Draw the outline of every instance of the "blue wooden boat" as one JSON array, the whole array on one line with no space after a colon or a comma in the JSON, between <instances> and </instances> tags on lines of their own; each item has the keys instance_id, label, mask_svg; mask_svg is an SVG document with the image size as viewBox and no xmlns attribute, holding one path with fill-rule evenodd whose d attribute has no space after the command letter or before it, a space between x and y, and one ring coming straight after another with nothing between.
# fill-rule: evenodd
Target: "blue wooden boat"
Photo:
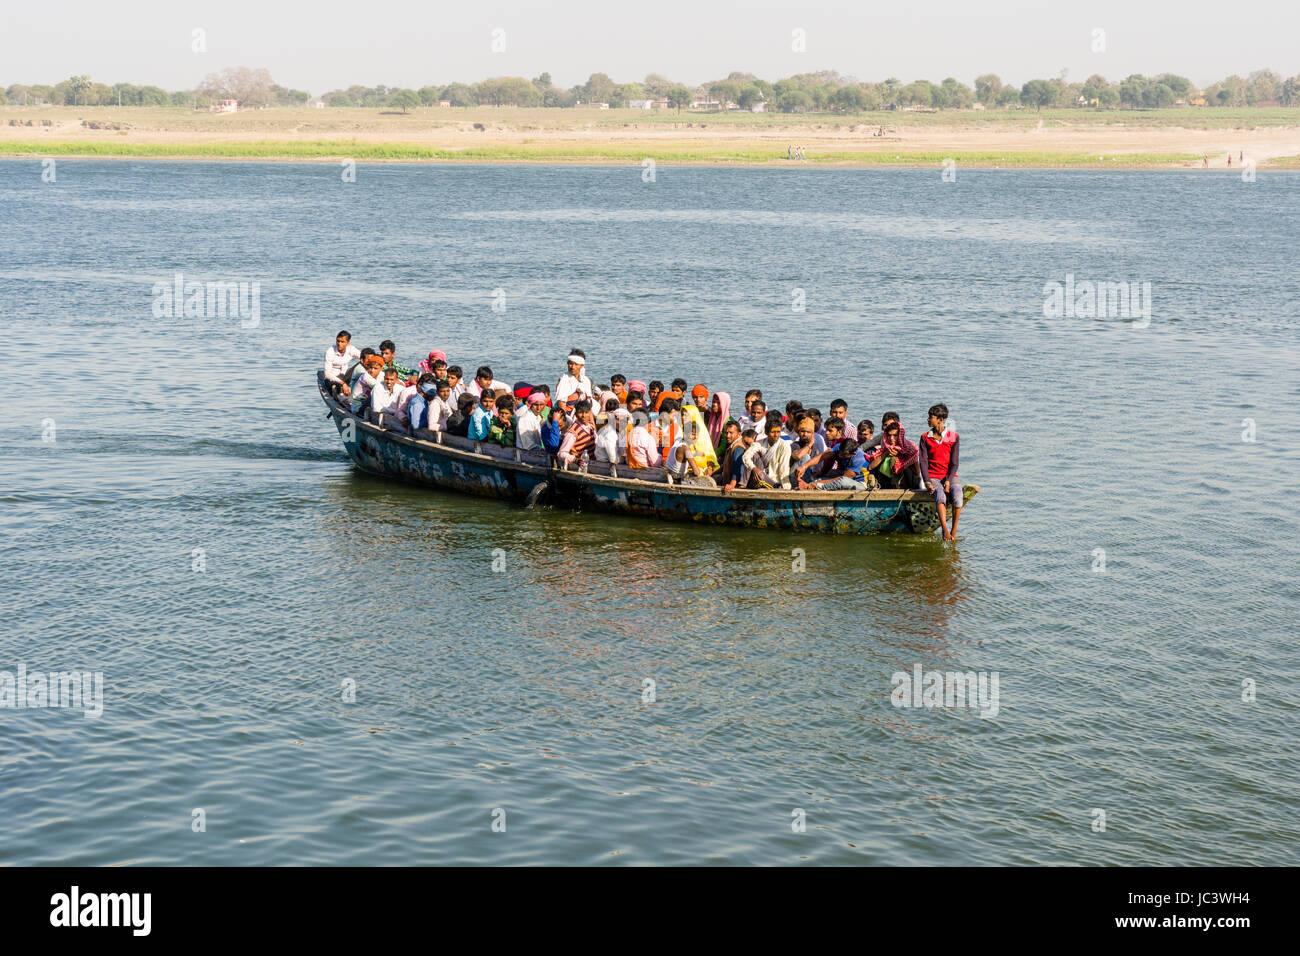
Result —
<instances>
[{"instance_id":1,"label":"blue wooden boat","mask_svg":"<svg viewBox=\"0 0 1300 956\"><path fill-rule=\"evenodd\" d=\"M603 462L592 462L582 470L561 470L543 452L527 452L441 433L426 433L427 439L374 424L354 414L331 395L322 373L318 373L319 389L350 458L359 469L371 474L474 495L533 503L543 499L558 507L717 525L847 534L863 534L902 531L925 533L938 529L938 517L931 494L912 490L838 491L735 490L726 494L718 487L679 480L661 468L630 470ZM966 484L963 495L967 503L979 488Z\"/></svg>"}]
</instances>

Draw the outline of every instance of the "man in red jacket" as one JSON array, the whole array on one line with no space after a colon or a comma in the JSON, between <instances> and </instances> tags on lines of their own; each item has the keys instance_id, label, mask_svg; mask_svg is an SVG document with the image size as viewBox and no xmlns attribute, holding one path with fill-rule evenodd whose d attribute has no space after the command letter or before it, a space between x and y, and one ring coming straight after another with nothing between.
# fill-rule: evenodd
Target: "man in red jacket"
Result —
<instances>
[{"instance_id":1,"label":"man in red jacket","mask_svg":"<svg viewBox=\"0 0 1300 956\"><path fill-rule=\"evenodd\" d=\"M950 541L954 538L963 502L963 490L958 473L959 437L955 431L944 427L949 414L946 405L941 403L930 407L928 415L929 430L922 436L920 443L920 472L927 488L934 494L944 541ZM946 507L950 502L953 510L951 530L947 524Z\"/></svg>"}]
</instances>

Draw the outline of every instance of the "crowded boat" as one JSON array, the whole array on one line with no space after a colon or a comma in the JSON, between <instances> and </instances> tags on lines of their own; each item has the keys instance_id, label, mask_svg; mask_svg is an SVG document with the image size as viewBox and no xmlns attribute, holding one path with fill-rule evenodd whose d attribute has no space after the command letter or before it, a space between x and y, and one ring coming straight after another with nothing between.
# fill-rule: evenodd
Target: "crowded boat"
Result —
<instances>
[{"instance_id":1,"label":"crowded boat","mask_svg":"<svg viewBox=\"0 0 1300 956\"><path fill-rule=\"evenodd\" d=\"M853 425L845 398L832 399L827 414L796 399L771 407L759 388L749 388L737 407L729 393L679 378L646 381L618 373L597 385L588 371L585 351L572 348L555 383L503 382L489 365L476 366L471 377L440 350L433 350L411 367L400 362L392 340L358 350L345 329L325 352L324 377L331 395L354 415L382 429L436 442L444 434L546 456L552 468L583 471L589 462L611 462L623 476L636 478L638 470L663 469L683 483L719 488L724 495L737 489L863 492L884 489L918 490L933 495L945 540L954 536L964 497L958 470L960 441L943 402L930 406L919 441L910 440L898 412L885 411L877 425L866 417Z\"/></svg>"}]
</instances>

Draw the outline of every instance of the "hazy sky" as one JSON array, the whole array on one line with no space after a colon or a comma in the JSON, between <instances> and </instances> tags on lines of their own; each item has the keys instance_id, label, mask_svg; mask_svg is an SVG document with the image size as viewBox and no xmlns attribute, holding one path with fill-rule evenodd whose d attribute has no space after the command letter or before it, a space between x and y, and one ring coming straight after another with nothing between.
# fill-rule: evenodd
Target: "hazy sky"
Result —
<instances>
[{"instance_id":1,"label":"hazy sky","mask_svg":"<svg viewBox=\"0 0 1300 956\"><path fill-rule=\"evenodd\" d=\"M740 69L771 80L797 72L830 69L865 80L955 77L969 84L978 73L993 72L1014 83L1067 70L1071 80L1099 72L1113 80L1134 73L1177 72L1203 86L1226 75L1270 67L1285 76L1300 74L1300 1L1232 2L1137 0L1068 3L1061 0L913 0L894 2L827 0L486 0L378 0L292 4L249 0L200 3L183 0L60 0L52 5L6 0L0 16L0 83L52 83L83 72L100 82L152 83L169 89L193 88L205 74L228 66L267 67L278 83L317 94L354 83L412 87L504 75L531 77L548 70L559 87L576 85L598 70L622 83L656 71L692 85ZM191 51L193 29L206 30L207 53ZM806 53L792 51L792 30L806 30ZM1106 52L1092 52L1093 28L1104 29ZM492 30L504 30L505 52L492 52Z\"/></svg>"}]
</instances>

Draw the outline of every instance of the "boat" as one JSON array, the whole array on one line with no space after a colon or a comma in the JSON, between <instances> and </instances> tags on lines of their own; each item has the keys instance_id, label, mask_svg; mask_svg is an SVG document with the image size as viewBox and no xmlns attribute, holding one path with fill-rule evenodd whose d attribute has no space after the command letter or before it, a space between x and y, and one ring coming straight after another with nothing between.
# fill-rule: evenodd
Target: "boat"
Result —
<instances>
[{"instance_id":1,"label":"boat","mask_svg":"<svg viewBox=\"0 0 1300 956\"><path fill-rule=\"evenodd\" d=\"M369 474L477 496L581 510L714 525L844 534L869 534L895 532L929 533L939 528L937 509L930 493L904 489L864 491L736 490L724 492L718 485L679 478L661 468L633 470L606 462L591 462L570 471L554 465L548 455L435 432L430 441L395 429L379 427L335 399L322 372L318 372L318 388L348 455L357 468ZM972 484L964 485L964 503L980 489Z\"/></svg>"}]
</instances>

